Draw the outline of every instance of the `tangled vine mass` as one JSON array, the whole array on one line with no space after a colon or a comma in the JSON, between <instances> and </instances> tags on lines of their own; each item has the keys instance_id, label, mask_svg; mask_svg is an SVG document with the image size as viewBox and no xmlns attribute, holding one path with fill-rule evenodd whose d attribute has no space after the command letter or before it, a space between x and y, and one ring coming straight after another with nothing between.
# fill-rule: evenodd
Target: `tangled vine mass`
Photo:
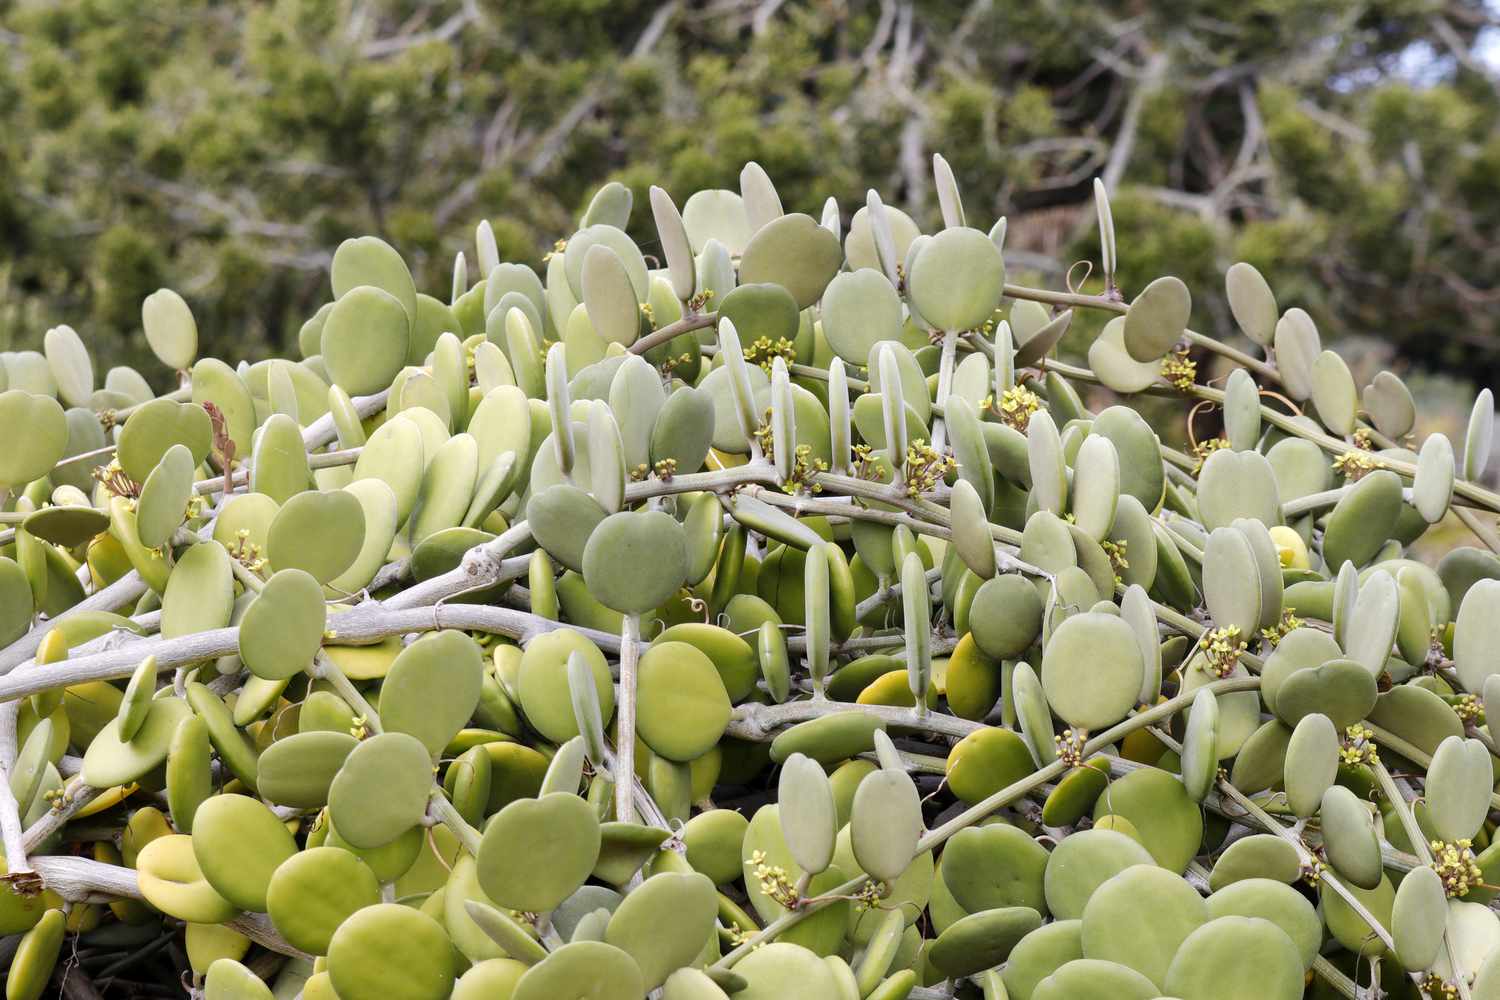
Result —
<instances>
[{"instance_id":1,"label":"tangled vine mass","mask_svg":"<svg viewBox=\"0 0 1500 1000\"><path fill-rule=\"evenodd\" d=\"M1302 309L1285 309L1255 267L1236 263L1224 277L1234 342L1189 330L1191 291L1176 276L1120 288L1109 198L1095 184L1102 295L1007 283L1004 222L971 226L952 169L932 160L944 227L929 234L873 191L853 214L830 199L817 216L786 210L769 175L749 162L736 190L650 191L651 257L625 233L638 207L626 186L606 184L539 272L501 259L488 223L456 258L447 294L419 292L398 249L373 236L344 241L331 258L329 301L300 328L300 358L244 363L201 355L192 309L168 288L141 303L143 337L178 387L161 396L131 367L98 374L84 336L58 325L36 350L0 354L0 673L0 926L10 1000L105 994L324 1000L899 1000L909 998L1275 1000L1312 996L1500 999L1500 848L1490 707L1500 708L1500 496L1483 484L1494 419L1491 391L1479 392L1463 442L1421 430L1416 399L1390 371L1361 386ZM1411 547L1439 522L1476 540L1428 566ZM1082 357L1058 357L1076 311L1109 317ZM1191 453L1161 443L1162 420L1190 429Z\"/></svg>"}]
</instances>

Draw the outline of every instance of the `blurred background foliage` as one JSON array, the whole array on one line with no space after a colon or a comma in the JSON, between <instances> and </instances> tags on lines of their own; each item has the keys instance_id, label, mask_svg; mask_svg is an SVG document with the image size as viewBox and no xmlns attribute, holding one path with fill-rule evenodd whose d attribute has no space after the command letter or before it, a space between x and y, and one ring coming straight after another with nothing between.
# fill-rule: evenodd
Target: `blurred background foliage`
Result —
<instances>
[{"instance_id":1,"label":"blurred background foliage","mask_svg":"<svg viewBox=\"0 0 1500 1000\"><path fill-rule=\"evenodd\" d=\"M817 214L826 195L836 196L847 218L871 186L931 229L939 222L929 156L941 151L956 170L972 225L1008 216L1011 274L1060 289L1074 261L1097 257L1090 179L1103 175L1112 193L1125 295L1162 273L1178 274L1193 289L1197 328L1232 337L1221 274L1233 260L1250 260L1267 275L1282 305L1308 308L1327 337L1365 336L1361 382L1381 366L1489 382L1500 368L1500 76L1490 55L1500 11L1480 0L972 0L708 0L668 3L603 0L0 0L0 349L36 345L48 325L72 323L106 363L148 363L138 322L141 298L163 284L183 292L197 314L206 352L249 361L294 349L296 329L328 296L326 262L341 238L373 231L401 248L425 289L445 296L454 252L471 247L475 222L490 219L504 258L538 264L605 180L621 180L636 192L632 234L650 254L656 241L644 194L656 182L682 202L696 188L734 187L745 160L762 163L790 209ZM1098 290L1080 266L1072 283Z\"/></svg>"}]
</instances>

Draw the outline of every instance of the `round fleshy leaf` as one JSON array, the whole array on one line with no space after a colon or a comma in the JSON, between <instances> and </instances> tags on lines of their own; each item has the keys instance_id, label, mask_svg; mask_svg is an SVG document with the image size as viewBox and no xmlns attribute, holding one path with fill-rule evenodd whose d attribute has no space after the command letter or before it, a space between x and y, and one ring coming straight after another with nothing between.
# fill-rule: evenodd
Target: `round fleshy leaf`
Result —
<instances>
[{"instance_id":1,"label":"round fleshy leaf","mask_svg":"<svg viewBox=\"0 0 1500 1000\"><path fill-rule=\"evenodd\" d=\"M283 680L308 668L321 645L327 618L322 589L315 578L301 569L282 569L273 575L246 609L240 621L239 650L241 661L255 676L270 680Z\"/></svg>"},{"instance_id":2,"label":"round fleshy leaf","mask_svg":"<svg viewBox=\"0 0 1500 1000\"><path fill-rule=\"evenodd\" d=\"M417 909L391 902L361 908L344 921L333 934L327 949L327 970L339 1000L447 1000L456 978L455 953L447 933L436 920Z\"/></svg>"},{"instance_id":3,"label":"round fleshy leaf","mask_svg":"<svg viewBox=\"0 0 1500 1000\"><path fill-rule=\"evenodd\" d=\"M1368 806L1346 787L1336 784L1325 792L1320 806L1319 813L1329 863L1340 876L1362 889L1373 889L1380 883L1382 876L1380 843Z\"/></svg>"},{"instance_id":4,"label":"round fleshy leaf","mask_svg":"<svg viewBox=\"0 0 1500 1000\"><path fill-rule=\"evenodd\" d=\"M160 766L165 760L178 724L193 713L185 701L175 698L151 700L145 719L132 739L126 740L119 735L118 720L111 720L89 744L84 756L83 779L94 788L106 788L130 783Z\"/></svg>"},{"instance_id":5,"label":"round fleshy leaf","mask_svg":"<svg viewBox=\"0 0 1500 1000\"><path fill-rule=\"evenodd\" d=\"M1349 658L1360 664L1375 678L1383 672L1400 624L1400 592L1395 580L1386 572L1371 575L1359 588L1347 614L1339 614L1341 639Z\"/></svg>"},{"instance_id":6,"label":"round fleshy leaf","mask_svg":"<svg viewBox=\"0 0 1500 1000\"><path fill-rule=\"evenodd\" d=\"M854 796L849 826L854 854L861 868L873 877L883 881L893 881L906 871L916 853L916 847L923 831L921 804L916 788L910 777L903 772L882 769L867 775L859 785Z\"/></svg>"},{"instance_id":7,"label":"round fleshy leaf","mask_svg":"<svg viewBox=\"0 0 1500 1000\"><path fill-rule=\"evenodd\" d=\"M1416 415L1415 403L1409 389L1399 377L1388 371L1380 371L1364 390L1361 399L1364 410L1368 412L1377 429L1386 436L1398 440L1410 432L1415 423Z\"/></svg>"},{"instance_id":8,"label":"round fleshy leaf","mask_svg":"<svg viewBox=\"0 0 1500 1000\"><path fill-rule=\"evenodd\" d=\"M595 528L609 515L591 495L576 487L563 482L548 487L531 498L526 507L527 520L538 543L555 559L568 568L580 572L583 567L583 558L587 543Z\"/></svg>"},{"instance_id":9,"label":"round fleshy leaf","mask_svg":"<svg viewBox=\"0 0 1500 1000\"><path fill-rule=\"evenodd\" d=\"M137 532L142 544L150 548L159 548L167 543L186 517L188 502L193 495L195 464L189 450L181 444L173 444L145 480L136 507Z\"/></svg>"},{"instance_id":10,"label":"round fleshy leaf","mask_svg":"<svg viewBox=\"0 0 1500 1000\"><path fill-rule=\"evenodd\" d=\"M185 921L214 924L230 920L239 914L237 908L214 889L204 876L195 857L192 837L180 834L169 834L150 840L139 852L134 863L141 893L149 904L164 913Z\"/></svg>"},{"instance_id":11,"label":"round fleshy leaf","mask_svg":"<svg viewBox=\"0 0 1500 1000\"><path fill-rule=\"evenodd\" d=\"M1106 880L1089 898L1082 916L1082 947L1088 958L1115 962L1138 971L1154 982L1163 982L1170 964L1185 938L1211 919L1207 903L1182 878L1154 865L1135 865Z\"/></svg>"},{"instance_id":12,"label":"round fleshy leaf","mask_svg":"<svg viewBox=\"0 0 1500 1000\"><path fill-rule=\"evenodd\" d=\"M120 428L120 445L116 453L123 472L138 483L143 483L173 444L180 444L187 448L195 468L204 460L213 441L213 425L204 409L194 403L179 403L169 399L153 399L128 416ZM45 429L46 423L38 423L39 429Z\"/></svg>"},{"instance_id":13,"label":"round fleshy leaf","mask_svg":"<svg viewBox=\"0 0 1500 1000\"><path fill-rule=\"evenodd\" d=\"M580 940L563 945L527 971L517 983L510 1000L632 1000L646 994L641 969L630 956L620 949L603 942Z\"/></svg>"},{"instance_id":14,"label":"round fleshy leaf","mask_svg":"<svg viewBox=\"0 0 1500 1000\"><path fill-rule=\"evenodd\" d=\"M13 434L0 455L0 482L19 488L47 474L66 452L69 434L67 421L62 407L52 397L33 394L21 388L0 392L0 426L16 429L25 428L25 434Z\"/></svg>"},{"instance_id":15,"label":"round fleshy leaf","mask_svg":"<svg viewBox=\"0 0 1500 1000\"><path fill-rule=\"evenodd\" d=\"M783 836L794 860L805 871L816 875L826 869L832 860L838 828L838 814L829 780L821 765L799 753L795 753L783 764L778 787L779 815Z\"/></svg>"},{"instance_id":16,"label":"round fleshy leaf","mask_svg":"<svg viewBox=\"0 0 1500 1000\"><path fill-rule=\"evenodd\" d=\"M1050 854L1044 876L1044 890L1048 908L1056 920L1080 919L1090 898L1100 886L1117 874L1135 865L1153 864L1152 856L1141 844L1122 833L1107 829L1091 829L1075 833L1063 839Z\"/></svg>"},{"instance_id":17,"label":"round fleshy leaf","mask_svg":"<svg viewBox=\"0 0 1500 1000\"><path fill-rule=\"evenodd\" d=\"M335 302L324 323L321 341L323 363L332 381L352 396L369 395L387 387L406 363L412 316L415 311L415 295L410 309L392 294L377 287L364 285L350 289Z\"/></svg>"},{"instance_id":18,"label":"round fleshy leaf","mask_svg":"<svg viewBox=\"0 0 1500 1000\"><path fill-rule=\"evenodd\" d=\"M402 416L385 422L370 435L354 467L353 483L368 479L379 480L391 490L397 501L396 517L398 524L405 521L416 503L425 467L425 445L420 427L411 419ZM477 408L471 428L480 422L490 396Z\"/></svg>"},{"instance_id":19,"label":"round fleshy leaf","mask_svg":"<svg viewBox=\"0 0 1500 1000\"><path fill-rule=\"evenodd\" d=\"M1323 350L1314 361L1311 371L1311 397L1320 422L1336 435L1347 436L1353 432L1358 404L1357 390L1352 374L1343 359L1333 351Z\"/></svg>"},{"instance_id":20,"label":"round fleshy leaf","mask_svg":"<svg viewBox=\"0 0 1500 1000\"><path fill-rule=\"evenodd\" d=\"M1048 355L1070 329L1073 314L1073 310L1066 310L1053 317L1044 308L1038 312L1030 312L1036 322L1017 323L1017 309L1013 307L1011 314L1011 321L1015 343L1014 366L1019 367L1033 365ZM1023 301L1016 306L1026 305Z\"/></svg>"},{"instance_id":21,"label":"round fleshy leaf","mask_svg":"<svg viewBox=\"0 0 1500 1000\"><path fill-rule=\"evenodd\" d=\"M823 330L831 348L838 357L858 366L868 365L870 349L878 342L899 339L902 322L900 299L895 289L880 271L866 268L836 275L824 292L820 309Z\"/></svg>"},{"instance_id":22,"label":"round fleshy leaf","mask_svg":"<svg viewBox=\"0 0 1500 1000\"><path fill-rule=\"evenodd\" d=\"M637 724L640 737L656 753L670 760L685 762L695 760L717 745L732 714L732 706L719 673L708 656L684 641L654 644L641 656L638 667Z\"/></svg>"},{"instance_id":23,"label":"round fleshy leaf","mask_svg":"<svg viewBox=\"0 0 1500 1000\"><path fill-rule=\"evenodd\" d=\"M963 917L943 931L933 942L928 953L928 959L940 972L952 977L969 976L1003 963L1017 943L1041 925L1041 915L1028 907L1009 907L984 911Z\"/></svg>"},{"instance_id":24,"label":"round fleshy leaf","mask_svg":"<svg viewBox=\"0 0 1500 1000\"><path fill-rule=\"evenodd\" d=\"M1005 282L1005 264L999 248L981 231L969 228L958 227L945 229L924 246L906 280L913 304L924 319L938 329L960 331L981 327L999 305Z\"/></svg>"},{"instance_id":25,"label":"round fleshy leaf","mask_svg":"<svg viewBox=\"0 0 1500 1000\"><path fill-rule=\"evenodd\" d=\"M278 570L291 568L303 570L320 583L327 583L347 570L361 552L365 535L364 509L356 495L343 490L300 492L285 502L270 525L267 552L271 564Z\"/></svg>"},{"instance_id":26,"label":"round fleshy leaf","mask_svg":"<svg viewBox=\"0 0 1500 1000\"><path fill-rule=\"evenodd\" d=\"M1163 357L1184 335L1191 311L1191 297L1185 284L1176 277L1164 276L1150 283L1132 302L1125 316L1122 334L1124 347L1130 358L1137 362L1153 362Z\"/></svg>"},{"instance_id":27,"label":"round fleshy leaf","mask_svg":"<svg viewBox=\"0 0 1500 1000\"><path fill-rule=\"evenodd\" d=\"M973 731L955 744L947 759L946 774L948 785L958 797L969 803L976 803L1022 779L1032 772L1035 766L1024 740L1013 731L998 727L987 727Z\"/></svg>"},{"instance_id":28,"label":"round fleshy leaf","mask_svg":"<svg viewBox=\"0 0 1500 1000\"><path fill-rule=\"evenodd\" d=\"M1183 1000L1298 1000L1303 994L1303 966L1297 947L1286 933L1270 921L1257 917L1223 916L1205 923L1185 939L1163 980L1163 989Z\"/></svg>"},{"instance_id":29,"label":"round fleshy leaf","mask_svg":"<svg viewBox=\"0 0 1500 1000\"><path fill-rule=\"evenodd\" d=\"M1238 516L1258 520L1268 527L1282 523L1281 508L1275 472L1265 457L1254 451L1238 452L1226 449L1211 452L1199 475L1198 503L1203 525L1210 530L1230 525Z\"/></svg>"},{"instance_id":30,"label":"round fleshy leaf","mask_svg":"<svg viewBox=\"0 0 1500 1000\"><path fill-rule=\"evenodd\" d=\"M1140 361L1131 356L1126 347L1124 338L1127 317L1116 317L1108 322L1089 348L1088 355L1089 366L1095 371L1104 385L1118 393L1131 394L1142 392L1157 382L1161 374L1161 360Z\"/></svg>"},{"instance_id":31,"label":"round fleshy leaf","mask_svg":"<svg viewBox=\"0 0 1500 1000\"><path fill-rule=\"evenodd\" d=\"M1405 968L1416 970L1427 969L1435 963L1441 951L1448 913L1447 894L1441 878L1432 867L1419 866L1406 875L1397 889L1392 912L1391 932L1397 958Z\"/></svg>"},{"instance_id":32,"label":"round fleshy leaf","mask_svg":"<svg viewBox=\"0 0 1500 1000\"><path fill-rule=\"evenodd\" d=\"M93 362L88 350L76 332L70 326L62 325L47 330L43 339L45 356L63 403L75 407L87 406L93 393L95 376Z\"/></svg>"},{"instance_id":33,"label":"round fleshy leaf","mask_svg":"<svg viewBox=\"0 0 1500 1000\"><path fill-rule=\"evenodd\" d=\"M486 827L477 858L479 883L485 894L500 905L519 911L549 912L581 886L592 871L599 854L600 832L597 814L587 801L571 793L554 793L538 799L518 799L502 809Z\"/></svg>"},{"instance_id":34,"label":"round fleshy leaf","mask_svg":"<svg viewBox=\"0 0 1500 1000\"><path fill-rule=\"evenodd\" d=\"M1074 470L1070 507L1076 525L1096 541L1105 538L1114 520L1121 487L1120 464L1119 457L1111 441L1104 436L1092 435L1084 439L1073 463Z\"/></svg>"},{"instance_id":35,"label":"round fleshy leaf","mask_svg":"<svg viewBox=\"0 0 1500 1000\"><path fill-rule=\"evenodd\" d=\"M650 877L630 892L610 917L605 933L605 941L629 954L639 968L647 991L657 988L676 970L692 963L713 933L718 906L717 894L711 881L699 873L661 872Z\"/></svg>"},{"instance_id":36,"label":"round fleshy leaf","mask_svg":"<svg viewBox=\"0 0 1500 1000\"><path fill-rule=\"evenodd\" d=\"M1246 369L1234 369L1226 381L1223 408L1225 431L1232 449L1244 451L1255 448L1260 436L1261 422L1259 387Z\"/></svg>"},{"instance_id":37,"label":"round fleshy leaf","mask_svg":"<svg viewBox=\"0 0 1500 1000\"><path fill-rule=\"evenodd\" d=\"M283 823L259 800L242 795L221 794L212 797L199 806L194 815L192 836L194 855L205 877L217 892L239 908L264 913L267 908L267 891L276 868L297 853L297 845Z\"/></svg>"},{"instance_id":38,"label":"round fleshy leaf","mask_svg":"<svg viewBox=\"0 0 1500 1000\"><path fill-rule=\"evenodd\" d=\"M1272 880L1290 885L1301 879L1301 860L1296 848L1283 838L1272 834L1254 834L1235 841L1219 856L1210 875L1209 887L1215 894L1226 887L1245 880L1256 881Z\"/></svg>"},{"instance_id":39,"label":"round fleshy leaf","mask_svg":"<svg viewBox=\"0 0 1500 1000\"><path fill-rule=\"evenodd\" d=\"M588 247L583 259L581 274L581 296L590 322L595 332L607 342L628 345L634 342L641 329L640 302L632 278L620 256L610 247L600 242Z\"/></svg>"},{"instance_id":40,"label":"round fleshy leaf","mask_svg":"<svg viewBox=\"0 0 1500 1000\"><path fill-rule=\"evenodd\" d=\"M359 286L371 286L385 291L399 302L412 322L417 314L417 293L410 271L398 252L388 244L374 236L345 239L335 251L330 268L331 287L335 299L341 300Z\"/></svg>"},{"instance_id":41,"label":"round fleshy leaf","mask_svg":"<svg viewBox=\"0 0 1500 1000\"><path fill-rule=\"evenodd\" d=\"M157 668L155 655L147 655L133 673L122 698L117 716L119 738L129 742L138 733L148 714L156 688ZM24 802L30 797L17 795L18 802Z\"/></svg>"},{"instance_id":42,"label":"round fleshy leaf","mask_svg":"<svg viewBox=\"0 0 1500 1000\"><path fill-rule=\"evenodd\" d=\"M1302 308L1293 308L1286 311L1276 325L1273 337L1275 362L1289 396L1299 402L1308 399L1312 392L1311 368L1321 351L1321 340L1312 318Z\"/></svg>"},{"instance_id":43,"label":"round fleshy leaf","mask_svg":"<svg viewBox=\"0 0 1500 1000\"><path fill-rule=\"evenodd\" d=\"M1203 550L1202 586L1206 605L1215 625L1221 628L1236 628L1243 642L1255 635L1262 617L1262 593L1258 561L1246 536L1230 526L1213 529Z\"/></svg>"},{"instance_id":44,"label":"round fleshy leaf","mask_svg":"<svg viewBox=\"0 0 1500 1000\"><path fill-rule=\"evenodd\" d=\"M273 873L267 893L268 912L275 927L289 943L314 955L326 954L333 935L342 923L360 909L380 903L380 886L369 866L351 852L332 847L314 847L295 854L280 864Z\"/></svg>"},{"instance_id":45,"label":"round fleshy leaf","mask_svg":"<svg viewBox=\"0 0 1500 1000\"><path fill-rule=\"evenodd\" d=\"M200 542L187 549L173 568L162 597L161 634L169 639L224 627L229 624L234 605L233 578L229 555L217 542Z\"/></svg>"},{"instance_id":46,"label":"round fleshy leaf","mask_svg":"<svg viewBox=\"0 0 1500 1000\"><path fill-rule=\"evenodd\" d=\"M1333 785L1338 773L1341 743L1339 733L1327 715L1315 712L1304 716L1296 725L1286 751L1285 784L1288 804L1298 817L1310 817L1317 812L1325 792Z\"/></svg>"},{"instance_id":47,"label":"round fleshy leaf","mask_svg":"<svg viewBox=\"0 0 1500 1000\"><path fill-rule=\"evenodd\" d=\"M1453 660L1461 682L1468 691L1482 690L1489 676L1500 673L1493 662L1493 651L1500 647L1500 581L1481 579L1470 586L1459 606L1453 633Z\"/></svg>"},{"instance_id":48,"label":"round fleshy leaf","mask_svg":"<svg viewBox=\"0 0 1500 1000\"><path fill-rule=\"evenodd\" d=\"M754 232L741 257L739 273L741 284L765 282L780 285L790 293L800 309L816 303L842 263L843 254L836 237L808 215L796 213L778 217Z\"/></svg>"},{"instance_id":49,"label":"round fleshy leaf","mask_svg":"<svg viewBox=\"0 0 1500 1000\"><path fill-rule=\"evenodd\" d=\"M1338 729L1343 730L1364 718L1375 705L1378 694L1375 678L1359 663L1346 659L1333 659L1317 666L1295 671L1281 684L1276 696L1276 712L1287 725L1296 726L1304 716L1319 711L1327 715Z\"/></svg>"},{"instance_id":50,"label":"round fleshy leaf","mask_svg":"<svg viewBox=\"0 0 1500 1000\"><path fill-rule=\"evenodd\" d=\"M653 185L648 192L655 223L675 295L680 300L687 301L695 292L696 274L692 250L684 221L670 195L663 189Z\"/></svg>"},{"instance_id":51,"label":"round fleshy leaf","mask_svg":"<svg viewBox=\"0 0 1500 1000\"><path fill-rule=\"evenodd\" d=\"M594 679L595 697L603 722L607 723L614 713L615 695L607 660L593 642L572 629L559 629L533 638L520 658L514 690L521 709L529 723L548 740L559 744L579 734L570 679L569 660L576 655L581 657Z\"/></svg>"},{"instance_id":52,"label":"round fleshy leaf","mask_svg":"<svg viewBox=\"0 0 1500 1000\"><path fill-rule=\"evenodd\" d=\"M330 787L340 768L359 742L347 732L323 731L305 731L278 739L262 753L258 762L257 789L264 798L279 805L306 809L319 808L327 803Z\"/></svg>"},{"instance_id":53,"label":"round fleshy leaf","mask_svg":"<svg viewBox=\"0 0 1500 1000\"><path fill-rule=\"evenodd\" d=\"M467 634L457 631L442 631L429 634L404 648L391 666L381 686L380 709L383 725L387 731L408 733L420 739L430 755L437 756L473 716L480 699L483 666L479 647Z\"/></svg>"},{"instance_id":54,"label":"round fleshy leaf","mask_svg":"<svg viewBox=\"0 0 1500 1000\"><path fill-rule=\"evenodd\" d=\"M686 544L682 526L672 516L660 511L631 512L623 511L602 520L590 535L583 554L583 576L591 594L606 607L629 614L642 614L663 605L684 583L687 566Z\"/></svg>"},{"instance_id":55,"label":"round fleshy leaf","mask_svg":"<svg viewBox=\"0 0 1500 1000\"><path fill-rule=\"evenodd\" d=\"M1021 655L1036 639L1040 632L1043 608L1036 590L1025 578L1015 574L1001 574L982 584L975 593L969 612L969 625L975 641L984 653L996 659L1006 659Z\"/></svg>"},{"instance_id":56,"label":"round fleshy leaf","mask_svg":"<svg viewBox=\"0 0 1500 1000\"><path fill-rule=\"evenodd\" d=\"M1418 457L1417 468L1413 483L1412 504L1427 523L1434 524L1441 520L1447 512L1453 493L1456 466L1452 446L1443 434L1432 434L1424 441Z\"/></svg>"},{"instance_id":57,"label":"round fleshy leaf","mask_svg":"<svg viewBox=\"0 0 1500 1000\"><path fill-rule=\"evenodd\" d=\"M189 306L177 292L163 287L142 300L141 318L142 327L151 351L168 369L185 370L192 366L198 348L198 330Z\"/></svg>"},{"instance_id":58,"label":"round fleshy leaf","mask_svg":"<svg viewBox=\"0 0 1500 1000\"><path fill-rule=\"evenodd\" d=\"M1232 314L1240 328L1250 339L1263 346L1271 345L1275 334L1279 313L1275 296L1262 274L1251 264L1239 261L1229 268L1225 276L1226 293Z\"/></svg>"},{"instance_id":59,"label":"round fleshy leaf","mask_svg":"<svg viewBox=\"0 0 1500 1000\"><path fill-rule=\"evenodd\" d=\"M1428 820L1439 838L1446 841L1465 840L1473 837L1488 815L1494 782L1489 753L1480 741L1450 736L1441 743L1434 754L1427 773L1426 794Z\"/></svg>"},{"instance_id":60,"label":"round fleshy leaf","mask_svg":"<svg viewBox=\"0 0 1500 1000\"><path fill-rule=\"evenodd\" d=\"M331 783L328 794L329 814L342 837L357 848L375 848L389 843L419 823L425 813L433 782L431 758L423 744L406 733L383 733L363 741L348 755Z\"/></svg>"},{"instance_id":61,"label":"round fleshy leaf","mask_svg":"<svg viewBox=\"0 0 1500 1000\"><path fill-rule=\"evenodd\" d=\"M1146 767L1136 770L1112 782L1095 803L1094 816L1096 821L1107 815L1119 815L1136 828L1157 864L1174 872L1183 872L1196 854L1203 836L1203 817L1199 805L1191 799L1177 777L1159 769Z\"/></svg>"},{"instance_id":62,"label":"round fleshy leaf","mask_svg":"<svg viewBox=\"0 0 1500 1000\"><path fill-rule=\"evenodd\" d=\"M958 904L970 914L997 908L1026 907L1043 914L1047 913L1044 885L1044 875L1049 856L1047 850L1017 827L1004 823L992 823L965 829L954 835L944 847L942 858L943 879Z\"/></svg>"},{"instance_id":63,"label":"round fleshy leaf","mask_svg":"<svg viewBox=\"0 0 1500 1000\"><path fill-rule=\"evenodd\" d=\"M1218 773L1219 705L1212 691L1205 688L1199 690L1194 699L1183 742L1181 757L1181 772L1184 786L1189 796L1195 801L1201 802L1212 788Z\"/></svg>"},{"instance_id":64,"label":"round fleshy leaf","mask_svg":"<svg viewBox=\"0 0 1500 1000\"><path fill-rule=\"evenodd\" d=\"M1044 650L1041 674L1042 684L1052 711L1071 726L1087 730L1103 729L1123 719L1135 705L1142 682L1143 664L1133 630L1118 616L1095 612L1086 612L1069 618L1054 631Z\"/></svg>"},{"instance_id":65,"label":"round fleshy leaf","mask_svg":"<svg viewBox=\"0 0 1500 1000\"><path fill-rule=\"evenodd\" d=\"M251 458L250 491L264 494L281 505L309 486L311 474L301 435L301 430L296 420L284 413L273 413L257 433Z\"/></svg>"},{"instance_id":66,"label":"round fleshy leaf","mask_svg":"<svg viewBox=\"0 0 1500 1000\"><path fill-rule=\"evenodd\" d=\"M1492 389L1484 388L1478 394L1472 409L1466 431L1463 453L1462 474L1465 479L1476 480L1481 477L1488 463L1494 432L1495 415Z\"/></svg>"}]
</instances>

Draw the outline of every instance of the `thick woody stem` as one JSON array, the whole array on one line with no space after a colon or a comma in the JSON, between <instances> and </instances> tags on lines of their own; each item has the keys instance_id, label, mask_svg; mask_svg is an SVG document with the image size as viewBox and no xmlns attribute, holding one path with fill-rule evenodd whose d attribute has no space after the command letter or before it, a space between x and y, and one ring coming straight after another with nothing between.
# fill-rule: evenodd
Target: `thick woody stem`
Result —
<instances>
[{"instance_id":1,"label":"thick woody stem","mask_svg":"<svg viewBox=\"0 0 1500 1000\"><path fill-rule=\"evenodd\" d=\"M18 892L26 896L40 890L40 883L28 859L19 812L21 805L15 799L11 786L11 778L17 755L17 725L20 701L0 703L0 834L3 838L7 872L2 878Z\"/></svg>"},{"instance_id":2,"label":"thick woody stem","mask_svg":"<svg viewBox=\"0 0 1500 1000\"><path fill-rule=\"evenodd\" d=\"M616 820L623 822L634 822L633 792L635 779L634 766L636 727L636 695L639 631L639 615L628 614L623 617L621 634L619 703L617 710L618 731L616 752L617 762L614 775Z\"/></svg>"}]
</instances>

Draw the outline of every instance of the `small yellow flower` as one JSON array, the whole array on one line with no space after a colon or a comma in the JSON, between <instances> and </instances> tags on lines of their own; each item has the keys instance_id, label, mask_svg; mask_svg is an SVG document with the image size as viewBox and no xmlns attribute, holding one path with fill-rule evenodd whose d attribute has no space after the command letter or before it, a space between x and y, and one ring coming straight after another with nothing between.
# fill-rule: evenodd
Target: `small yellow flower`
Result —
<instances>
[{"instance_id":1,"label":"small yellow flower","mask_svg":"<svg viewBox=\"0 0 1500 1000\"><path fill-rule=\"evenodd\" d=\"M1347 483L1355 483L1371 472L1381 467L1381 463L1366 452L1359 450L1352 450L1344 453L1332 461L1332 468L1342 476Z\"/></svg>"},{"instance_id":2,"label":"small yellow flower","mask_svg":"<svg viewBox=\"0 0 1500 1000\"><path fill-rule=\"evenodd\" d=\"M1227 678L1233 673L1240 656L1247 649L1247 643L1240 638L1241 633L1238 626L1231 625L1209 632L1205 639L1205 654L1210 670L1221 678Z\"/></svg>"},{"instance_id":3,"label":"small yellow flower","mask_svg":"<svg viewBox=\"0 0 1500 1000\"><path fill-rule=\"evenodd\" d=\"M1449 898L1463 896L1471 888L1483 882L1483 872L1478 864L1469 839L1446 841L1434 839L1429 845L1434 858L1432 866L1439 876Z\"/></svg>"},{"instance_id":4,"label":"small yellow flower","mask_svg":"<svg viewBox=\"0 0 1500 1000\"><path fill-rule=\"evenodd\" d=\"M1161 363L1161 373L1165 380L1181 391L1186 392L1194 386L1196 375L1196 363L1189 358L1189 347L1183 346L1169 354Z\"/></svg>"},{"instance_id":5,"label":"small yellow flower","mask_svg":"<svg viewBox=\"0 0 1500 1000\"><path fill-rule=\"evenodd\" d=\"M1005 424L1022 433L1026 431L1031 415L1041 408L1041 398L1023 385L1017 385L1003 391L997 405L992 397L986 401L987 408Z\"/></svg>"},{"instance_id":6,"label":"small yellow flower","mask_svg":"<svg viewBox=\"0 0 1500 1000\"><path fill-rule=\"evenodd\" d=\"M1342 740L1339 752L1341 763L1352 766L1362 764L1373 765L1379 763L1378 749L1373 740L1374 735L1372 730L1360 723L1347 727L1345 736Z\"/></svg>"}]
</instances>

